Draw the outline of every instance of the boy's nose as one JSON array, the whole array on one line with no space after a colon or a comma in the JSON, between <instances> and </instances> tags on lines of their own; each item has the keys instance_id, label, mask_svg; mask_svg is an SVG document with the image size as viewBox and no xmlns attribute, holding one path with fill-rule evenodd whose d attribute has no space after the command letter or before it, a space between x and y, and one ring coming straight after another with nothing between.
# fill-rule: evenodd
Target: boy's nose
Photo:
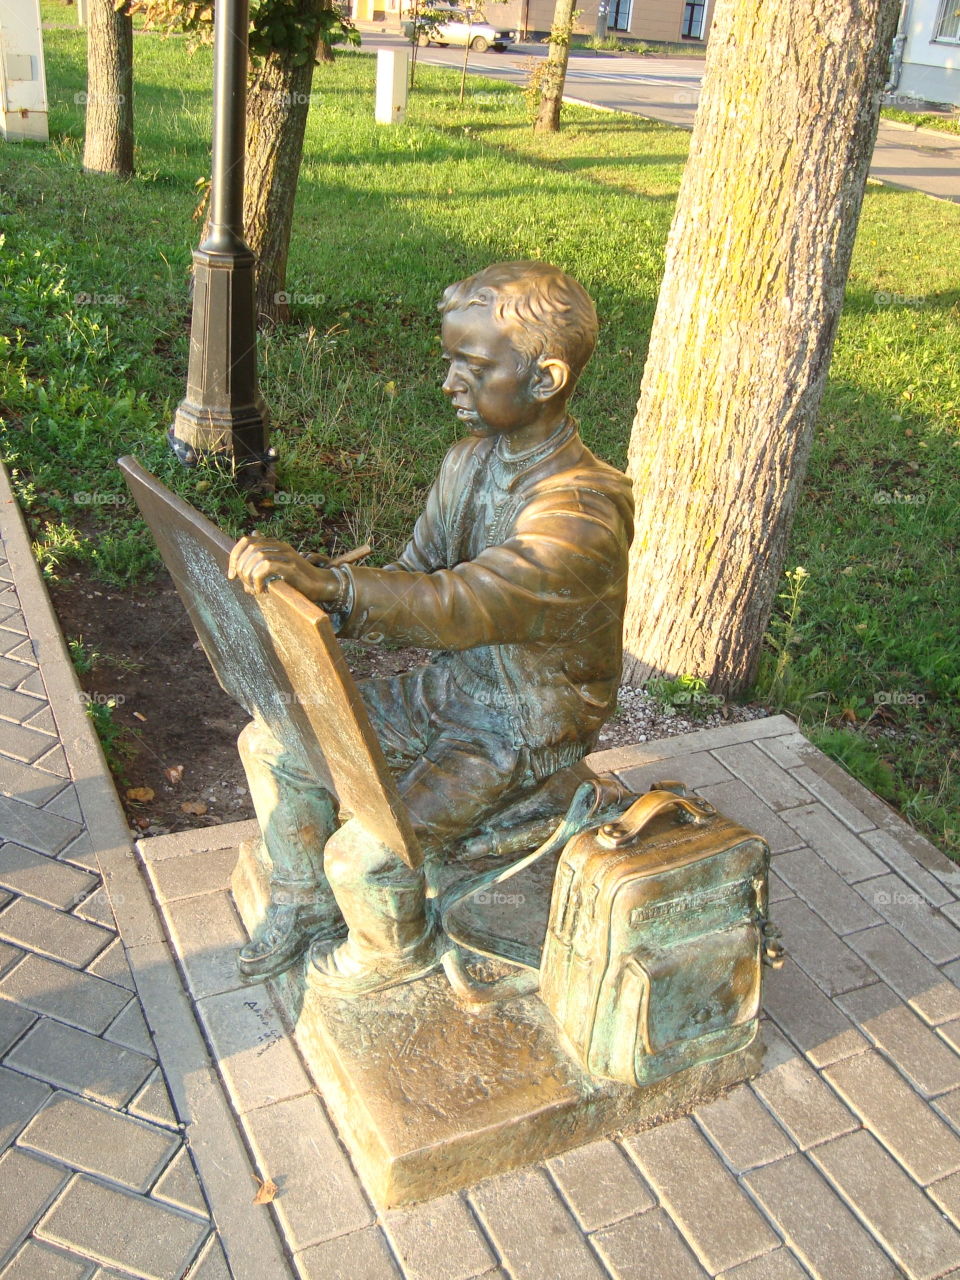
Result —
<instances>
[{"instance_id":1,"label":"boy's nose","mask_svg":"<svg viewBox=\"0 0 960 1280\"><path fill-rule=\"evenodd\" d=\"M453 395L458 387L462 387L462 381L457 374L452 364L441 387L442 392L448 396Z\"/></svg>"}]
</instances>

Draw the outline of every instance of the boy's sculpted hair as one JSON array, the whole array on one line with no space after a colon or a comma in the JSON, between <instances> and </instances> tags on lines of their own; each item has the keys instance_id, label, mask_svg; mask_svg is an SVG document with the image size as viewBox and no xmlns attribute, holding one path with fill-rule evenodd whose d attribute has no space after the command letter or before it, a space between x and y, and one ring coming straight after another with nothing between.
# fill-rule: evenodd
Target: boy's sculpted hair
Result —
<instances>
[{"instance_id":1,"label":"boy's sculpted hair","mask_svg":"<svg viewBox=\"0 0 960 1280\"><path fill-rule=\"evenodd\" d=\"M498 323L509 329L514 343L522 358L521 369L532 367L540 358L561 358L571 369L571 388L593 352L597 340L598 324L594 304L583 288L572 278L552 265L537 261L519 261L493 265L445 290L439 308L442 314L472 306L487 306Z\"/></svg>"}]
</instances>

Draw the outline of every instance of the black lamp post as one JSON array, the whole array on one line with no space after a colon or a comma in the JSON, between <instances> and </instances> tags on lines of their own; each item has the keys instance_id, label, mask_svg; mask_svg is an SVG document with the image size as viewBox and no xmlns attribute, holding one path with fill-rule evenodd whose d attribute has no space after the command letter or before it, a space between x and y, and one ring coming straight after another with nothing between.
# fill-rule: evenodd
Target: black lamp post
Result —
<instances>
[{"instance_id":1,"label":"black lamp post","mask_svg":"<svg viewBox=\"0 0 960 1280\"><path fill-rule=\"evenodd\" d=\"M179 460L193 466L201 455L216 455L230 461L239 480L248 484L261 483L273 452L268 453L268 412L257 386L255 256L243 240L243 197L249 0L219 0L215 6L214 47L214 102L210 228L207 236L193 255L194 283L190 348L186 395L178 407L168 438Z\"/></svg>"}]
</instances>

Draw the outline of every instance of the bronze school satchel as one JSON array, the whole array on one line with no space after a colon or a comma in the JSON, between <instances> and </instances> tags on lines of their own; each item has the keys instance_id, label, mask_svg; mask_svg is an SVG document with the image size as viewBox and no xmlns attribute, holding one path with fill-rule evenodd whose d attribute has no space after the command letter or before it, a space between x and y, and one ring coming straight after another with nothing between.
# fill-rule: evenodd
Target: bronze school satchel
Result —
<instances>
[{"instance_id":1,"label":"bronze school satchel","mask_svg":"<svg viewBox=\"0 0 960 1280\"><path fill-rule=\"evenodd\" d=\"M470 979L455 951L444 962L452 984L463 1000L479 1002L538 990L577 1059L590 1074L640 1086L690 1066L733 1053L751 1043L759 1023L762 963L779 967L783 953L766 915L769 848L760 837L718 813L712 805L676 782L660 782L616 818L585 830L591 805L585 791L550 840L513 866L475 879L444 911L444 923L452 940L469 950L514 961L532 972L485 985ZM563 847L553 884L548 927L537 970L531 958L496 951L493 938L454 925L452 912L481 886L503 881L557 847Z\"/></svg>"}]
</instances>

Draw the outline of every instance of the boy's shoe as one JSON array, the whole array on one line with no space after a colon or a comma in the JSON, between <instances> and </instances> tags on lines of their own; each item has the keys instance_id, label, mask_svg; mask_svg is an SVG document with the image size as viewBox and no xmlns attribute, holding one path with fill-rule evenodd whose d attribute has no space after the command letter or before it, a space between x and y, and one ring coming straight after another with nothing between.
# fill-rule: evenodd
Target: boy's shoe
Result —
<instances>
[{"instance_id":1,"label":"boy's shoe","mask_svg":"<svg viewBox=\"0 0 960 1280\"><path fill-rule=\"evenodd\" d=\"M306 987L320 996L349 999L384 990L425 976L440 965L451 944L444 934L437 929L431 929L419 942L401 952L363 959L350 939L331 949L328 941L318 938L311 946L306 968Z\"/></svg>"},{"instance_id":2,"label":"boy's shoe","mask_svg":"<svg viewBox=\"0 0 960 1280\"><path fill-rule=\"evenodd\" d=\"M252 939L238 951L237 962L239 971L245 982L258 982L277 975L292 967L314 940L326 948L345 936L348 927L343 919L332 916L330 906L326 904L309 903L270 902L263 922Z\"/></svg>"}]
</instances>

